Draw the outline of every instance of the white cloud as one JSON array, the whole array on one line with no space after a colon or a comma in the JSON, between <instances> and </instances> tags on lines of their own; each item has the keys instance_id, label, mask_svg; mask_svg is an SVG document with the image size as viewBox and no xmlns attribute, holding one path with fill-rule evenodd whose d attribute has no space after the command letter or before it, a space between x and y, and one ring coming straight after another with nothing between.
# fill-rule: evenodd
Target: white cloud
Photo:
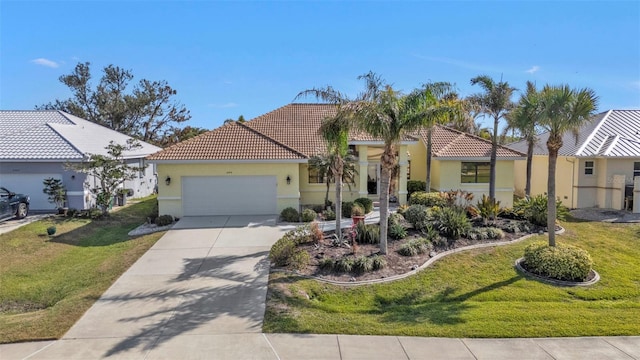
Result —
<instances>
[{"instance_id":1,"label":"white cloud","mask_svg":"<svg viewBox=\"0 0 640 360\"><path fill-rule=\"evenodd\" d=\"M231 108L239 106L237 105L239 104L232 102L228 102L230 103L220 104L212 104L214 103L207 104L208 107L217 108Z\"/></svg>"},{"instance_id":2,"label":"white cloud","mask_svg":"<svg viewBox=\"0 0 640 360\"><path fill-rule=\"evenodd\" d=\"M533 74L540 70L540 66L535 65L533 66L529 69L524 72L526 72L530 74Z\"/></svg>"},{"instance_id":3,"label":"white cloud","mask_svg":"<svg viewBox=\"0 0 640 360\"><path fill-rule=\"evenodd\" d=\"M59 66L60 65L56 62L45 58L38 58L30 61L32 63L43 66L53 68L58 68Z\"/></svg>"}]
</instances>

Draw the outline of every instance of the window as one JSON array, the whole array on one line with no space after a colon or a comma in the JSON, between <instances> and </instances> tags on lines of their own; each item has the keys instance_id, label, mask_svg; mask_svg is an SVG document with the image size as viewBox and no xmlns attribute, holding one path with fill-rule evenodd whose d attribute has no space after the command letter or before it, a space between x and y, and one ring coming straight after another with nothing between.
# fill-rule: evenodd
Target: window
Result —
<instances>
[{"instance_id":1,"label":"window","mask_svg":"<svg viewBox=\"0 0 640 360\"><path fill-rule=\"evenodd\" d=\"M585 161L585 167L584 174L587 175L593 175L594 173L594 161Z\"/></svg>"},{"instance_id":2,"label":"window","mask_svg":"<svg viewBox=\"0 0 640 360\"><path fill-rule=\"evenodd\" d=\"M635 177L640 176L640 162L634 162L634 169L633 176L635 180Z\"/></svg>"},{"instance_id":3,"label":"window","mask_svg":"<svg viewBox=\"0 0 640 360\"><path fill-rule=\"evenodd\" d=\"M461 183L489 183L490 173L490 163L468 162L462 162Z\"/></svg>"},{"instance_id":4,"label":"window","mask_svg":"<svg viewBox=\"0 0 640 360\"><path fill-rule=\"evenodd\" d=\"M309 166L309 178L308 180L310 184L313 184L324 183L324 177L322 176L317 168L312 166Z\"/></svg>"}]
</instances>

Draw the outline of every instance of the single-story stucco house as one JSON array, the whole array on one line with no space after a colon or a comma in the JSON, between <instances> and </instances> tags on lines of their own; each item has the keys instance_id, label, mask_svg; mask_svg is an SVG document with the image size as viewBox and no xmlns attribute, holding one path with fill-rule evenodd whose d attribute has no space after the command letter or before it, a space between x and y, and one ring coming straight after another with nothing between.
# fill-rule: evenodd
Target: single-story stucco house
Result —
<instances>
[{"instance_id":1,"label":"single-story stucco house","mask_svg":"<svg viewBox=\"0 0 640 360\"><path fill-rule=\"evenodd\" d=\"M337 113L335 106L327 104L310 104L294 103L282 107L244 123L232 122L206 133L174 145L148 157L148 161L156 164L159 181L159 213L177 216L252 214L275 214L288 207L299 209L303 206L323 204L326 186L313 167L309 167L309 158L326 150L324 142L318 131L322 120ZM491 143L480 138L438 125L433 132L432 189L437 190L461 189L474 192L476 199L488 192L489 158ZM348 144L358 157L359 174L350 188L344 185L343 202L362 197L368 197L375 201L379 199L380 157L384 143L365 134L351 134ZM399 173L395 195L401 204L407 203L407 180L426 180L426 131L420 131L402 140L399 147ZM514 160L523 159L524 154L501 146L499 152L497 194L503 206L511 206L514 188L513 169ZM334 200L334 186L330 192L330 201Z\"/></svg>"},{"instance_id":2,"label":"single-story stucco house","mask_svg":"<svg viewBox=\"0 0 640 360\"><path fill-rule=\"evenodd\" d=\"M65 164L80 162L88 158L89 154L98 154L107 155L106 146L111 142L124 145L130 137L121 133L61 111L49 110L18 111L0 110L0 185L18 193L29 194L31 201L30 210L53 210L56 206L47 201L47 197L43 192L43 179L48 178L61 179L66 190L67 200L66 207L80 209L88 209L95 205L95 200L89 189L95 180L88 176L65 168ZM139 142L142 146L125 154L125 161L131 165L147 167L134 180L126 181L123 188L132 189L134 197L144 197L153 193L157 183L154 166L147 166L145 161L145 157L162 149L144 142Z\"/></svg>"},{"instance_id":3,"label":"single-story stucco house","mask_svg":"<svg viewBox=\"0 0 640 360\"><path fill-rule=\"evenodd\" d=\"M562 147L559 151L556 169L556 193L566 206L573 208L586 208L593 207L619 209L631 209L635 212L640 212L640 110L611 110L596 115L587 123L580 128L577 141L572 132L564 134ZM541 133L534 148L532 167L531 195L545 194L547 190L548 166L548 152L546 144L549 133ZM526 178L526 160L517 160L515 166L515 184L517 192L524 193ZM526 153L527 147L526 140L508 145L512 149Z\"/></svg>"}]
</instances>

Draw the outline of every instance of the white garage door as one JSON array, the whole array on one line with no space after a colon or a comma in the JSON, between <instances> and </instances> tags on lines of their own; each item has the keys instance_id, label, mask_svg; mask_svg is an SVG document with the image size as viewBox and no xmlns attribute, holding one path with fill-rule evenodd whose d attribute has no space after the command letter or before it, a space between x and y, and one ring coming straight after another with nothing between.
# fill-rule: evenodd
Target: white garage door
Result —
<instances>
[{"instance_id":1,"label":"white garage door","mask_svg":"<svg viewBox=\"0 0 640 360\"><path fill-rule=\"evenodd\" d=\"M30 196L30 209L35 210L55 210L55 205L48 202L47 197L43 192L43 180L52 177L58 179L62 179L61 174L0 174L0 186L4 187L13 192L25 194Z\"/></svg>"},{"instance_id":2,"label":"white garage door","mask_svg":"<svg viewBox=\"0 0 640 360\"><path fill-rule=\"evenodd\" d=\"M182 177L182 194L183 212L185 216L222 215L244 215L277 214L277 192L275 176L214 176L212 177Z\"/></svg>"}]
</instances>

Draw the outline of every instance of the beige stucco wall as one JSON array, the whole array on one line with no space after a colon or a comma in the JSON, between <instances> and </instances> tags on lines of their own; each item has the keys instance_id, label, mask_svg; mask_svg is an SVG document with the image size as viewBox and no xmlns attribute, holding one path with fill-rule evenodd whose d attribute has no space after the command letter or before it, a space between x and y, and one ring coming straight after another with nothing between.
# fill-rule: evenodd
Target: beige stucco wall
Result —
<instances>
[{"instance_id":1,"label":"beige stucco wall","mask_svg":"<svg viewBox=\"0 0 640 360\"><path fill-rule=\"evenodd\" d=\"M305 205L323 205L326 192L326 184L321 184L309 183L308 164L299 164L300 184L300 204ZM343 183L342 201L353 201L359 197L359 176L356 176L355 183L348 185ZM329 200L335 203L335 198L336 190L335 183L331 183L329 190Z\"/></svg>"},{"instance_id":2,"label":"beige stucco wall","mask_svg":"<svg viewBox=\"0 0 640 360\"><path fill-rule=\"evenodd\" d=\"M481 199L483 194L489 196L489 183L480 183L476 184L470 183L461 183L461 169L462 165L460 160L438 160L434 159L432 166L432 187L440 191L456 190L459 189L474 193L474 203ZM509 207L513 206L514 177L514 161L510 160L499 160L496 164L496 199L502 207Z\"/></svg>"},{"instance_id":3,"label":"beige stucco wall","mask_svg":"<svg viewBox=\"0 0 640 360\"><path fill-rule=\"evenodd\" d=\"M424 144L420 140L420 142L408 146L408 150L410 154L409 159L411 168L410 171L410 180L415 180L426 181L426 148ZM432 164L432 174L433 172L433 162Z\"/></svg>"},{"instance_id":4,"label":"beige stucco wall","mask_svg":"<svg viewBox=\"0 0 640 360\"><path fill-rule=\"evenodd\" d=\"M230 164L219 163L215 164L198 163L188 164L164 164L160 163L157 167L158 177L158 189L159 215L168 214L178 217L183 217L182 190L181 176L241 176L264 175L274 175L277 179L277 208L279 212L285 208L291 206L297 209L300 203L299 183L298 185L300 163L252 163ZM171 176L171 183L167 187L165 180L167 176ZM291 179L291 184L285 183L288 175Z\"/></svg>"},{"instance_id":5,"label":"beige stucco wall","mask_svg":"<svg viewBox=\"0 0 640 360\"><path fill-rule=\"evenodd\" d=\"M564 205L575 208L575 198L572 182L575 177L574 171L577 173L574 163L579 160L571 157L559 156L557 160L556 169L556 196L560 198ZM531 186L531 195L547 194L548 167L548 157L541 155L533 155ZM514 182L516 194L523 195L526 183L526 160L516 160L514 163Z\"/></svg>"}]
</instances>

